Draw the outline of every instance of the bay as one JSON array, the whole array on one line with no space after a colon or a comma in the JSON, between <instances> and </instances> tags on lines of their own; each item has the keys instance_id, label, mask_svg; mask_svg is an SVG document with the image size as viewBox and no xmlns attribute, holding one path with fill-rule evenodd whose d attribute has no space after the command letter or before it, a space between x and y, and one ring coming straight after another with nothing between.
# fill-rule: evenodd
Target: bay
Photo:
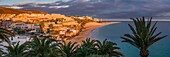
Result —
<instances>
[{"instance_id":1,"label":"bay","mask_svg":"<svg viewBox=\"0 0 170 57\"><path fill-rule=\"evenodd\" d=\"M107 39L111 41L116 42L121 49L120 51L126 56L124 57L140 57L139 54L139 50L135 47L127 43L121 42L122 40L120 37L127 33L131 33L130 34L132 33L128 26L128 24L133 24L133 22L121 22L117 24L113 24L109 25L93 30L89 36L90 38L95 39L102 41L105 39ZM158 22L157 26L158 28L156 32L156 33L161 32L163 33L160 35L169 35L169 36L168 36L165 38L153 44L149 49L149 53L150 53L149 57L170 57L170 28L170 22Z\"/></svg>"}]
</instances>

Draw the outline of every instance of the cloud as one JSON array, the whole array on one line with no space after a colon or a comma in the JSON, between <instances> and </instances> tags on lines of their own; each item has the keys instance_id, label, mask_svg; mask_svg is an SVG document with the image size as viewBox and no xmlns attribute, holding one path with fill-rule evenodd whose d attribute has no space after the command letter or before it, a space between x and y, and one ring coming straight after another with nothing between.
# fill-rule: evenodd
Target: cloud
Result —
<instances>
[{"instance_id":1,"label":"cloud","mask_svg":"<svg viewBox=\"0 0 170 57\"><path fill-rule=\"evenodd\" d=\"M18 9L22 9L24 7L12 6L10 8Z\"/></svg>"},{"instance_id":2,"label":"cloud","mask_svg":"<svg viewBox=\"0 0 170 57\"><path fill-rule=\"evenodd\" d=\"M63 8L68 8L70 6L68 5L63 5L61 6L50 6L47 8L52 8L56 9Z\"/></svg>"},{"instance_id":3,"label":"cloud","mask_svg":"<svg viewBox=\"0 0 170 57\"><path fill-rule=\"evenodd\" d=\"M33 2L24 2L22 3L12 4L12 6L19 6L23 5L34 4Z\"/></svg>"},{"instance_id":4,"label":"cloud","mask_svg":"<svg viewBox=\"0 0 170 57\"><path fill-rule=\"evenodd\" d=\"M149 16L154 16L152 17L163 16L170 17L170 14L166 12L170 12L170 1L168 0L71 0L66 2L61 1L53 2L55 3L39 4L33 4L19 5L20 7L24 7L21 9L33 9L47 12L52 13L59 13L69 15L86 15L101 18L128 18L132 17ZM38 6L35 6L36 5Z\"/></svg>"}]
</instances>

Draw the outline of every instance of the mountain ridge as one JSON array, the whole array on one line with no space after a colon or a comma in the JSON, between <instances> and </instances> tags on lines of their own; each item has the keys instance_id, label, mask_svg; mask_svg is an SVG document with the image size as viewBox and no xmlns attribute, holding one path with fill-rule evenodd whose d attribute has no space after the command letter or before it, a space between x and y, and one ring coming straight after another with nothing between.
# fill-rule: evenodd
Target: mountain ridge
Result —
<instances>
[{"instance_id":1,"label":"mountain ridge","mask_svg":"<svg viewBox=\"0 0 170 57\"><path fill-rule=\"evenodd\" d=\"M34 14L47 14L49 13L39 11L37 10L27 10L19 9L15 9L11 8L3 7L0 6L0 14L19 14L23 13Z\"/></svg>"}]
</instances>

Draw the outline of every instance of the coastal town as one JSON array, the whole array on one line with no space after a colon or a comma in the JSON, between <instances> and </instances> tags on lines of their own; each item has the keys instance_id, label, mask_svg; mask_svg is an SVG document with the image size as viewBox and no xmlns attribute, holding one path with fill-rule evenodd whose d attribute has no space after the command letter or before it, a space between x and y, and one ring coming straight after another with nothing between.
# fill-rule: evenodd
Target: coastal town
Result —
<instances>
[{"instance_id":1,"label":"coastal town","mask_svg":"<svg viewBox=\"0 0 170 57\"><path fill-rule=\"evenodd\" d=\"M169 9L170 5L170 0L0 0L0 57L170 57L170 42L169 44L170 36L169 38L170 32L170 13Z\"/></svg>"},{"instance_id":2,"label":"coastal town","mask_svg":"<svg viewBox=\"0 0 170 57\"><path fill-rule=\"evenodd\" d=\"M84 29L85 24L89 22L97 22L100 20L98 19L87 16L67 16L59 14L0 14L0 20L1 18L0 25L0 26L9 30L10 30L16 34L19 35L36 36L41 37L45 36L49 36L54 39L57 40L64 40L74 37L79 34L82 30L83 29Z\"/></svg>"}]
</instances>

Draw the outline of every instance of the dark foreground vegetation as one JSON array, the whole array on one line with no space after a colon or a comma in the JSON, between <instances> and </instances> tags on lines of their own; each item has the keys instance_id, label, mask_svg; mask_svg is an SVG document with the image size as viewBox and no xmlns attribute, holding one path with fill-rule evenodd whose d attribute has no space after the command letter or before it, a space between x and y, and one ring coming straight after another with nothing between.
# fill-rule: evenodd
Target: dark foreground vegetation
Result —
<instances>
[{"instance_id":1,"label":"dark foreground vegetation","mask_svg":"<svg viewBox=\"0 0 170 57\"><path fill-rule=\"evenodd\" d=\"M15 42L17 43L11 42L9 37L13 37L16 35L10 31L7 30L3 28L0 28L0 36L1 42L5 42L8 43L8 46L5 46L5 45L1 43L0 55L1 55L0 57L124 57L124 55L120 52L118 51L120 48L116 46L117 44L113 42L109 41L106 39L103 41L96 40L92 40L89 38L85 39L87 40L82 41L82 44L77 44L75 41L74 43L70 42L66 43L65 41L61 42L60 42L56 40L50 39L48 36L43 38L32 37L31 41L28 41L22 44L19 43L21 42ZM123 40L122 42L126 42L129 43L134 46L138 48L139 48L140 52L140 56L143 57L148 57L149 53L149 52L148 48L154 43L166 37L166 35L164 36L160 36L161 32L157 33L155 33L155 32L157 28L156 26L157 22L152 26L151 22L152 18L148 19L146 22L144 17L142 18L135 18L137 19L132 18L133 21L135 25L134 28L132 25L128 24L132 32L132 34L124 34L124 36L120 38L124 39ZM4 53L4 49L3 51L2 46L7 49L6 50Z\"/></svg>"}]
</instances>

